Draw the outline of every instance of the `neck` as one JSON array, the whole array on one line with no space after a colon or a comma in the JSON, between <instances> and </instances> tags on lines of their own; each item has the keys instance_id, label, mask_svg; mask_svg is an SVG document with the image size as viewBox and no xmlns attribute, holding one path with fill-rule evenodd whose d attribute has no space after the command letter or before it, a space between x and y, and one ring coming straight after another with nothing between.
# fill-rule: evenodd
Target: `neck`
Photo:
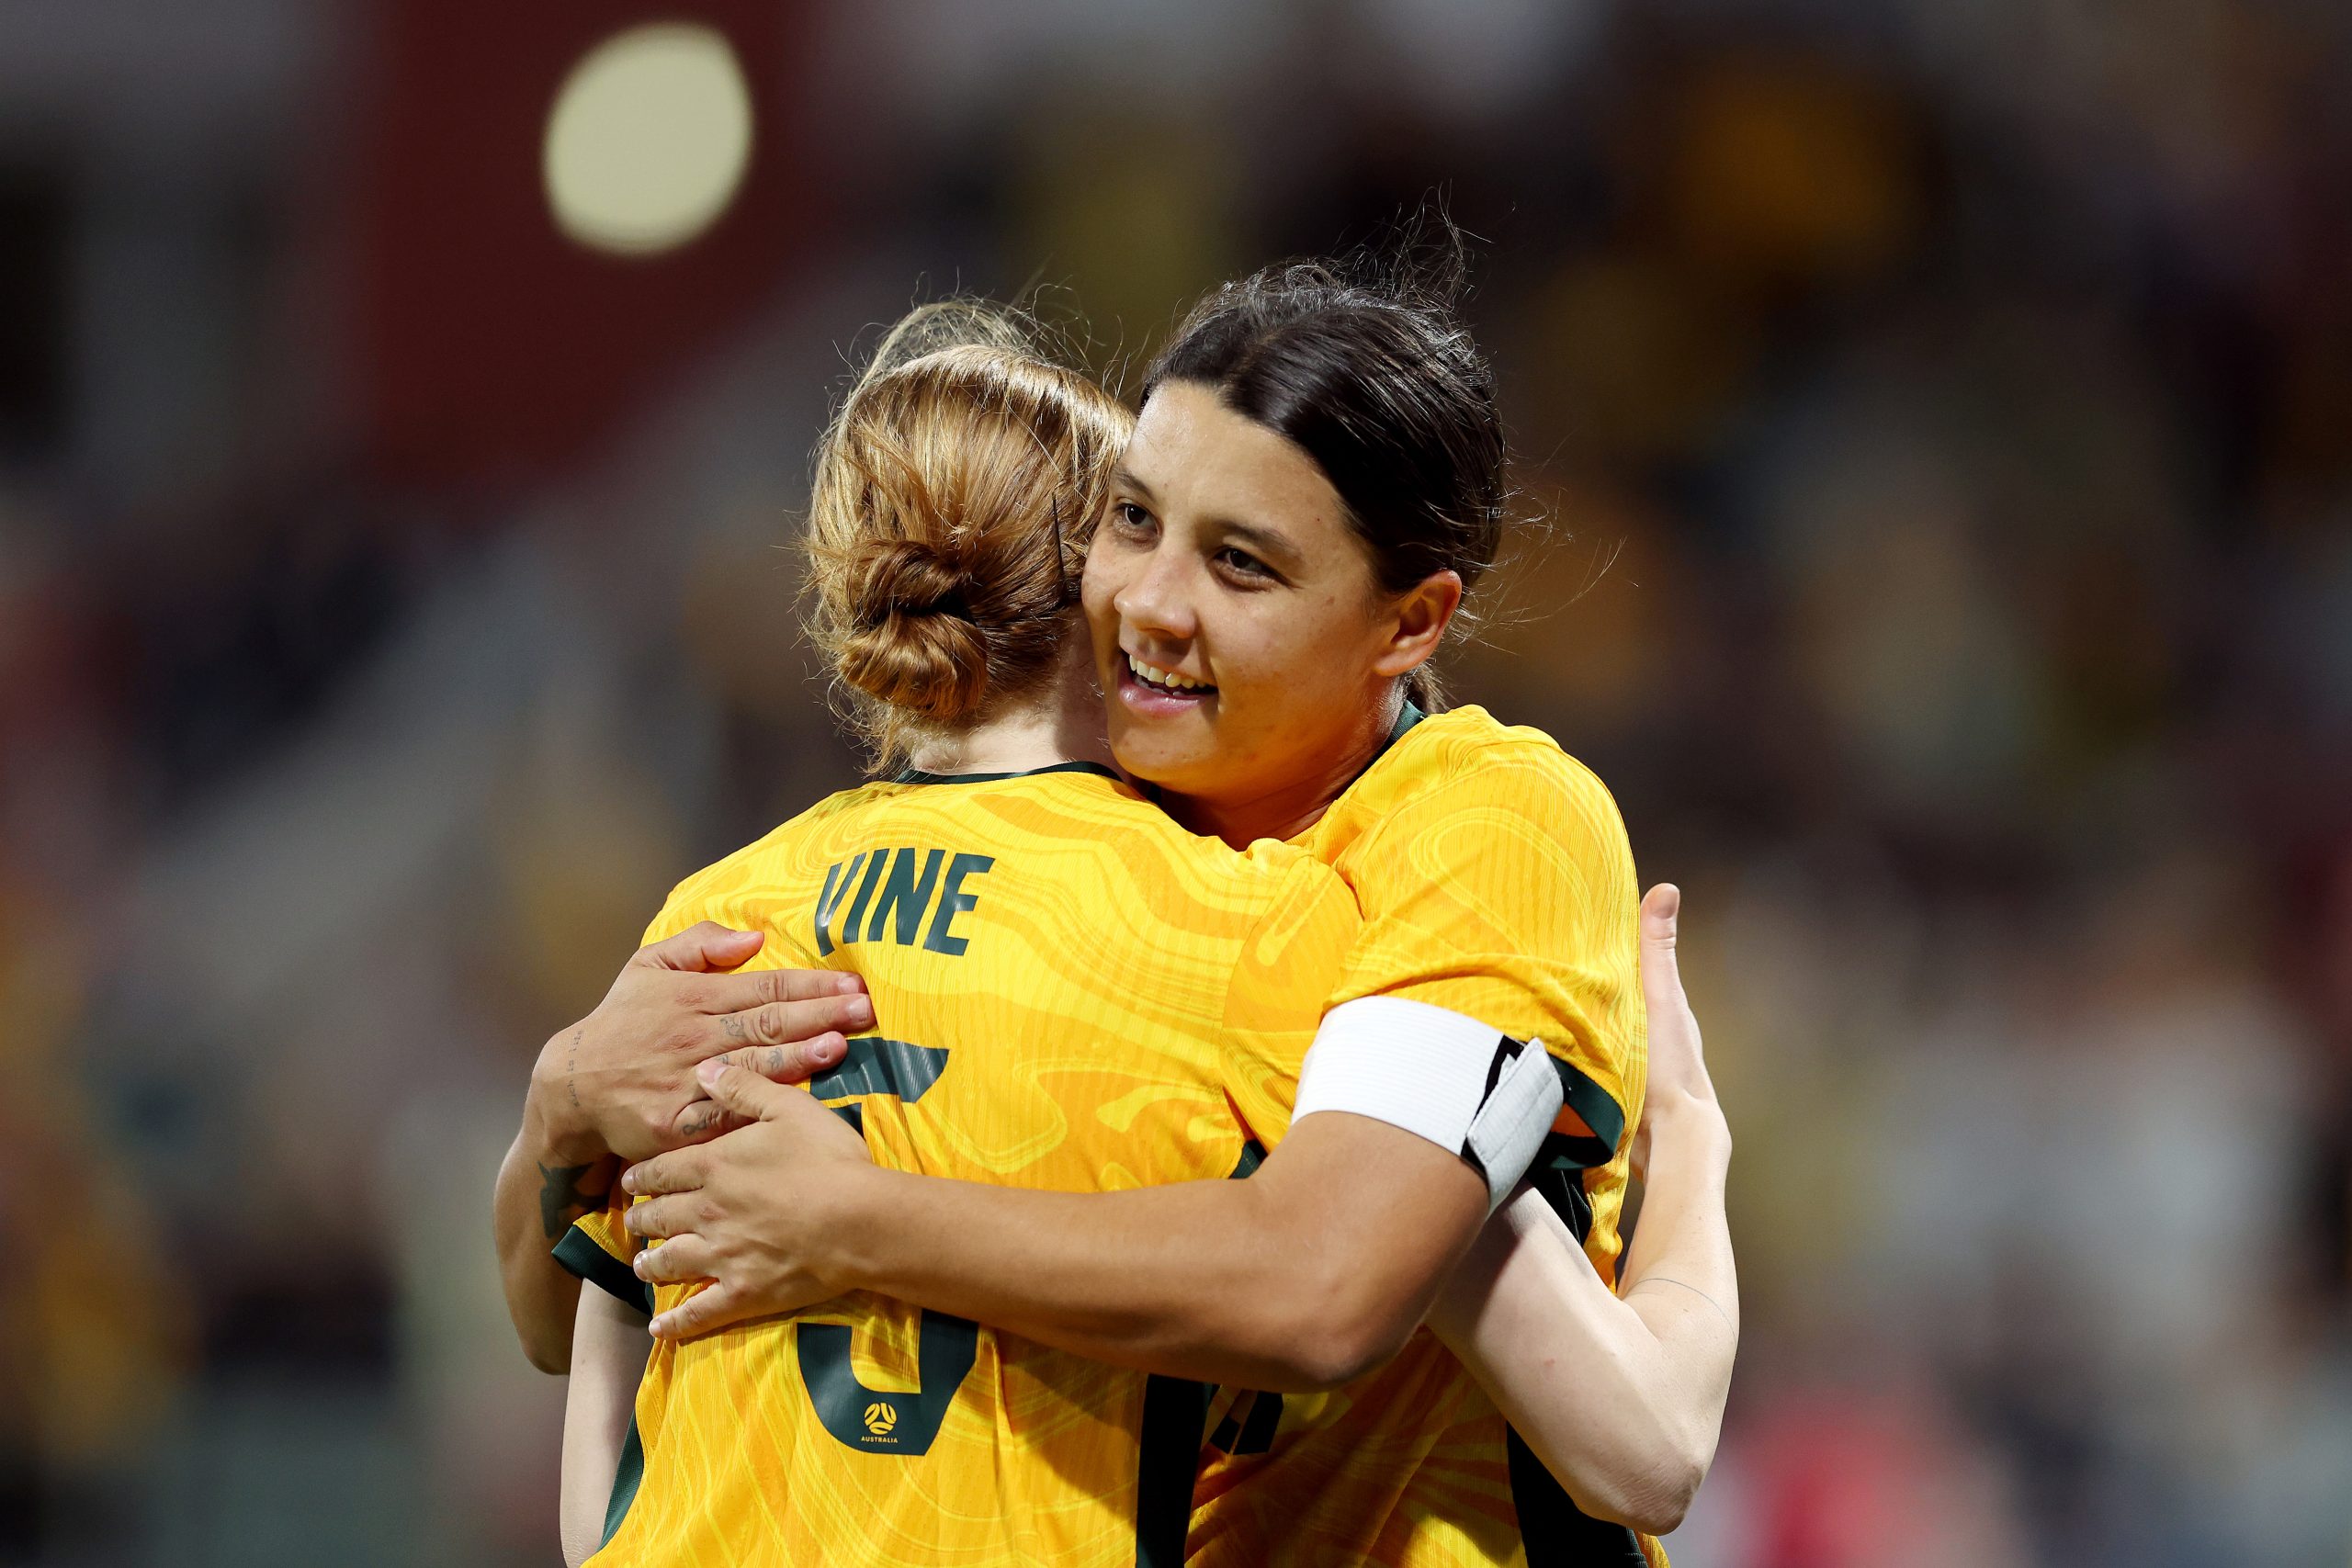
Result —
<instances>
[{"instance_id":1,"label":"neck","mask_svg":"<svg viewBox=\"0 0 2352 1568\"><path fill-rule=\"evenodd\" d=\"M1068 761L1111 761L1109 748L1103 733L1102 702L1094 683L1090 649L1081 635L1068 643L1046 685L957 732L929 734L909 749L908 764L916 771L939 775L1023 773Z\"/></svg>"},{"instance_id":2,"label":"neck","mask_svg":"<svg viewBox=\"0 0 2352 1568\"><path fill-rule=\"evenodd\" d=\"M1191 831L1221 839L1238 850L1260 839L1290 840L1311 828L1386 746L1402 711L1403 696L1399 686L1382 701L1366 706L1363 720L1350 729L1343 742L1309 775L1250 795L1216 799L1166 796L1163 807Z\"/></svg>"}]
</instances>

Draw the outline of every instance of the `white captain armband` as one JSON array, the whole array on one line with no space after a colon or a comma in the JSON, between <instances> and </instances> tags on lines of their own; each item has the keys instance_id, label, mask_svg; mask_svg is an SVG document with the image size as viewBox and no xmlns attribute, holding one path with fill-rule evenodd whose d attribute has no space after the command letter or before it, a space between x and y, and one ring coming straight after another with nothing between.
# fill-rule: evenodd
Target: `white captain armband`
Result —
<instances>
[{"instance_id":1,"label":"white captain armband","mask_svg":"<svg viewBox=\"0 0 2352 1568\"><path fill-rule=\"evenodd\" d=\"M1319 1111L1343 1111L1378 1120L1424 1137L1471 1162L1487 1180L1490 1213L1517 1186L1565 1102L1561 1080L1540 1041L1519 1042L1477 1021L1448 1010L1399 998L1371 997L1344 1003L1326 1014L1303 1065L1293 1122Z\"/></svg>"}]
</instances>

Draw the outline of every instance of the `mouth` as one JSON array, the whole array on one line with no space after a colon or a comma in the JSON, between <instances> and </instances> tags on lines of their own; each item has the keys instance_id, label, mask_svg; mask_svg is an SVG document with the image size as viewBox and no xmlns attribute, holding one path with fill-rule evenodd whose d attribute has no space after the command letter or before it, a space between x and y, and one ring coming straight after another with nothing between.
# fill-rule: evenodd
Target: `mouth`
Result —
<instances>
[{"instance_id":1,"label":"mouth","mask_svg":"<svg viewBox=\"0 0 2352 1568\"><path fill-rule=\"evenodd\" d=\"M1128 707L1147 715L1161 716L1193 710L1217 694L1216 686L1176 671L1153 665L1123 651L1117 670L1118 698Z\"/></svg>"}]
</instances>

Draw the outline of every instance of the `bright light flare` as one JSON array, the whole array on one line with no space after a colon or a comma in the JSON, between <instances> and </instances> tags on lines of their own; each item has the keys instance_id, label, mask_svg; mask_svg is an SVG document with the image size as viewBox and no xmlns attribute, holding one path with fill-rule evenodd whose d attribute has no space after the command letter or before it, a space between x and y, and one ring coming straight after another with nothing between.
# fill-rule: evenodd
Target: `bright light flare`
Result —
<instances>
[{"instance_id":1,"label":"bright light flare","mask_svg":"<svg viewBox=\"0 0 2352 1568\"><path fill-rule=\"evenodd\" d=\"M732 202L747 170L752 148L752 102L740 62L725 37L708 26L663 22L631 28L606 39L577 62L556 96L544 139L543 167L548 199L560 230L577 243L614 254L645 256L685 244L707 230Z\"/></svg>"}]
</instances>

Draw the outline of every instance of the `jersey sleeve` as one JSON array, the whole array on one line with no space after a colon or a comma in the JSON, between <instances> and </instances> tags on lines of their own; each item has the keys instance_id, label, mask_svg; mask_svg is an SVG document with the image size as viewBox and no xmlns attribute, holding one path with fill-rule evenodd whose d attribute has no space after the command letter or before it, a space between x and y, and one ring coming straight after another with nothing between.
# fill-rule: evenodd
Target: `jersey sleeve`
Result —
<instances>
[{"instance_id":1,"label":"jersey sleeve","mask_svg":"<svg viewBox=\"0 0 2352 1568\"><path fill-rule=\"evenodd\" d=\"M1644 1089L1645 1026L1638 981L1638 892L1627 834L1613 802L1598 779L1553 748L1493 747L1392 811L1347 856L1364 926L1333 996L1329 1030L1352 1016L1386 1030L1415 1010L1348 1005L1380 998L1437 1009L1515 1041L1541 1040L1558 1068L1565 1102L1547 1148L1553 1162L1579 1169L1606 1163L1621 1143Z\"/></svg>"},{"instance_id":2,"label":"jersey sleeve","mask_svg":"<svg viewBox=\"0 0 2352 1568\"><path fill-rule=\"evenodd\" d=\"M1250 933L1235 972L1225 1017L1227 1094L1246 1138L1269 1151L1288 1131L1304 1060L1324 1011L1346 971L1348 956L1363 927L1355 897L1338 874L1317 861L1301 857L1286 874L1272 908Z\"/></svg>"},{"instance_id":3,"label":"jersey sleeve","mask_svg":"<svg viewBox=\"0 0 2352 1568\"><path fill-rule=\"evenodd\" d=\"M653 1288L633 1273L633 1259L640 1243L625 1229L622 1215L630 1200L616 1184L612 1202L576 1220L552 1249L558 1262L575 1276L650 1315L653 1309Z\"/></svg>"}]
</instances>

